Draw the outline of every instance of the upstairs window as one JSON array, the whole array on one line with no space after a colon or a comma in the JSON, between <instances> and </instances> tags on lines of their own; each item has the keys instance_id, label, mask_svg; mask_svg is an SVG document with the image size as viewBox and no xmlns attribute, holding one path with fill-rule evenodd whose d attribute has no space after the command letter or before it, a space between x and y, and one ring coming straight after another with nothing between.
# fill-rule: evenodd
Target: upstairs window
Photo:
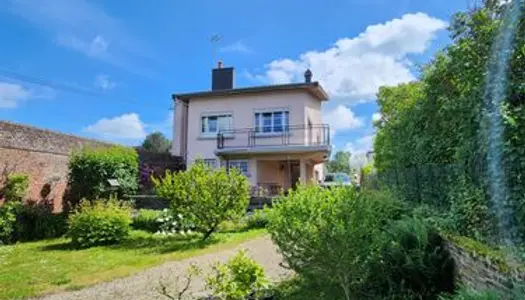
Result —
<instances>
[{"instance_id":1,"label":"upstairs window","mask_svg":"<svg viewBox=\"0 0 525 300\"><path fill-rule=\"evenodd\" d=\"M222 114L220 115L208 115L202 117L201 128L201 133L207 135L214 135L222 131L227 131L232 129L232 125L233 121L231 114Z\"/></svg>"},{"instance_id":2,"label":"upstairs window","mask_svg":"<svg viewBox=\"0 0 525 300\"><path fill-rule=\"evenodd\" d=\"M289 111L273 111L271 112L259 112L255 113L255 128L256 132L261 133L278 133L285 132L289 131Z\"/></svg>"}]
</instances>

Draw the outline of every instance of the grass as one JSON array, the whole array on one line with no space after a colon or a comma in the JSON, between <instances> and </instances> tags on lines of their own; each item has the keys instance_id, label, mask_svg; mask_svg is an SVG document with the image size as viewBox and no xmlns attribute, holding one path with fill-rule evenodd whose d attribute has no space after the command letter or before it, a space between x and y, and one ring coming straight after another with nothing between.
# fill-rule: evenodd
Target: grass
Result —
<instances>
[{"instance_id":1,"label":"grass","mask_svg":"<svg viewBox=\"0 0 525 300\"><path fill-rule=\"evenodd\" d=\"M178 260L198 255L215 252L225 248L233 247L247 240L262 236L267 232L263 230L251 230L242 232L217 233L208 241L203 241L198 237L173 236L169 237L158 236L142 231L133 231L129 238L123 243L116 245L77 250L72 247L68 239L63 238L5 246L0 246L0 299L20 299L65 290L77 290L93 284L126 276L170 260Z\"/></svg>"}]
</instances>

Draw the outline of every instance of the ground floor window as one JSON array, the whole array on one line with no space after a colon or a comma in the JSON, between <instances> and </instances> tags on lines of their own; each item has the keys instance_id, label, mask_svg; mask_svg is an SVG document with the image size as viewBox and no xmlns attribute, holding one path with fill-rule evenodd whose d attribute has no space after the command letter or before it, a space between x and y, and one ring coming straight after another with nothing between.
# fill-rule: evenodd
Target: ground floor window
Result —
<instances>
[{"instance_id":1,"label":"ground floor window","mask_svg":"<svg viewBox=\"0 0 525 300\"><path fill-rule=\"evenodd\" d=\"M245 176L250 177L249 169L247 160L230 160L232 161L228 161L228 167L231 168L236 168L240 170Z\"/></svg>"},{"instance_id":2,"label":"ground floor window","mask_svg":"<svg viewBox=\"0 0 525 300\"><path fill-rule=\"evenodd\" d=\"M218 165L217 159L204 159L204 164L205 164L211 168L215 169L219 166Z\"/></svg>"}]
</instances>

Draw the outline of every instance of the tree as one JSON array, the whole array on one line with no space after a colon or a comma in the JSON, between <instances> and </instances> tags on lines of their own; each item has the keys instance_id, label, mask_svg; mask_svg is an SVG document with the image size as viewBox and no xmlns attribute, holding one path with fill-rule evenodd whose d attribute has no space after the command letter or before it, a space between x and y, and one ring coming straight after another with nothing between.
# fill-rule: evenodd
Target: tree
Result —
<instances>
[{"instance_id":1,"label":"tree","mask_svg":"<svg viewBox=\"0 0 525 300\"><path fill-rule=\"evenodd\" d=\"M86 148L73 152L69 160L69 183L71 200L75 203L83 198L94 200L101 198L107 198L116 193L120 198L124 195L133 195L138 189L138 153L132 148L120 146L113 146L115 147ZM118 180L119 186L116 190L110 189L108 185L108 179L114 179Z\"/></svg>"},{"instance_id":2,"label":"tree","mask_svg":"<svg viewBox=\"0 0 525 300\"><path fill-rule=\"evenodd\" d=\"M189 222L194 224L197 231L202 232L204 241L211 235L224 220L236 220L245 213L249 203L250 185L246 177L236 167L229 170L224 168L214 169L198 160L189 170L182 172L167 172L164 178L152 178L159 197L170 201L170 209L175 216L179 214Z\"/></svg>"},{"instance_id":3,"label":"tree","mask_svg":"<svg viewBox=\"0 0 525 300\"><path fill-rule=\"evenodd\" d=\"M147 136L142 144L142 148L145 150L159 153L163 153L168 152L171 146L171 142L165 137L163 133L157 131L152 133Z\"/></svg>"},{"instance_id":4,"label":"tree","mask_svg":"<svg viewBox=\"0 0 525 300\"><path fill-rule=\"evenodd\" d=\"M327 166L328 172L333 173L339 173L339 172L348 174L351 172L350 163L350 156L351 156L350 152L344 151L338 151L335 155L333 159L328 162Z\"/></svg>"}]
</instances>

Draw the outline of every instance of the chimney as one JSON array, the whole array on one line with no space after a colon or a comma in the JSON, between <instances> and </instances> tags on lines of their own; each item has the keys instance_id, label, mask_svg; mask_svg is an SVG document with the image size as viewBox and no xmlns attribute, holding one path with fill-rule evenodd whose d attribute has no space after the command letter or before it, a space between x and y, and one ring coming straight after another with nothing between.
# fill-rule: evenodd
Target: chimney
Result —
<instances>
[{"instance_id":1,"label":"chimney","mask_svg":"<svg viewBox=\"0 0 525 300\"><path fill-rule=\"evenodd\" d=\"M312 73L310 69L307 69L305 73L304 72L305 81L306 83L310 83L312 79Z\"/></svg>"},{"instance_id":2,"label":"chimney","mask_svg":"<svg viewBox=\"0 0 525 300\"><path fill-rule=\"evenodd\" d=\"M218 61L218 67L212 70L212 91L219 90L226 90L233 89L234 85L234 67L223 68L222 61Z\"/></svg>"}]
</instances>

